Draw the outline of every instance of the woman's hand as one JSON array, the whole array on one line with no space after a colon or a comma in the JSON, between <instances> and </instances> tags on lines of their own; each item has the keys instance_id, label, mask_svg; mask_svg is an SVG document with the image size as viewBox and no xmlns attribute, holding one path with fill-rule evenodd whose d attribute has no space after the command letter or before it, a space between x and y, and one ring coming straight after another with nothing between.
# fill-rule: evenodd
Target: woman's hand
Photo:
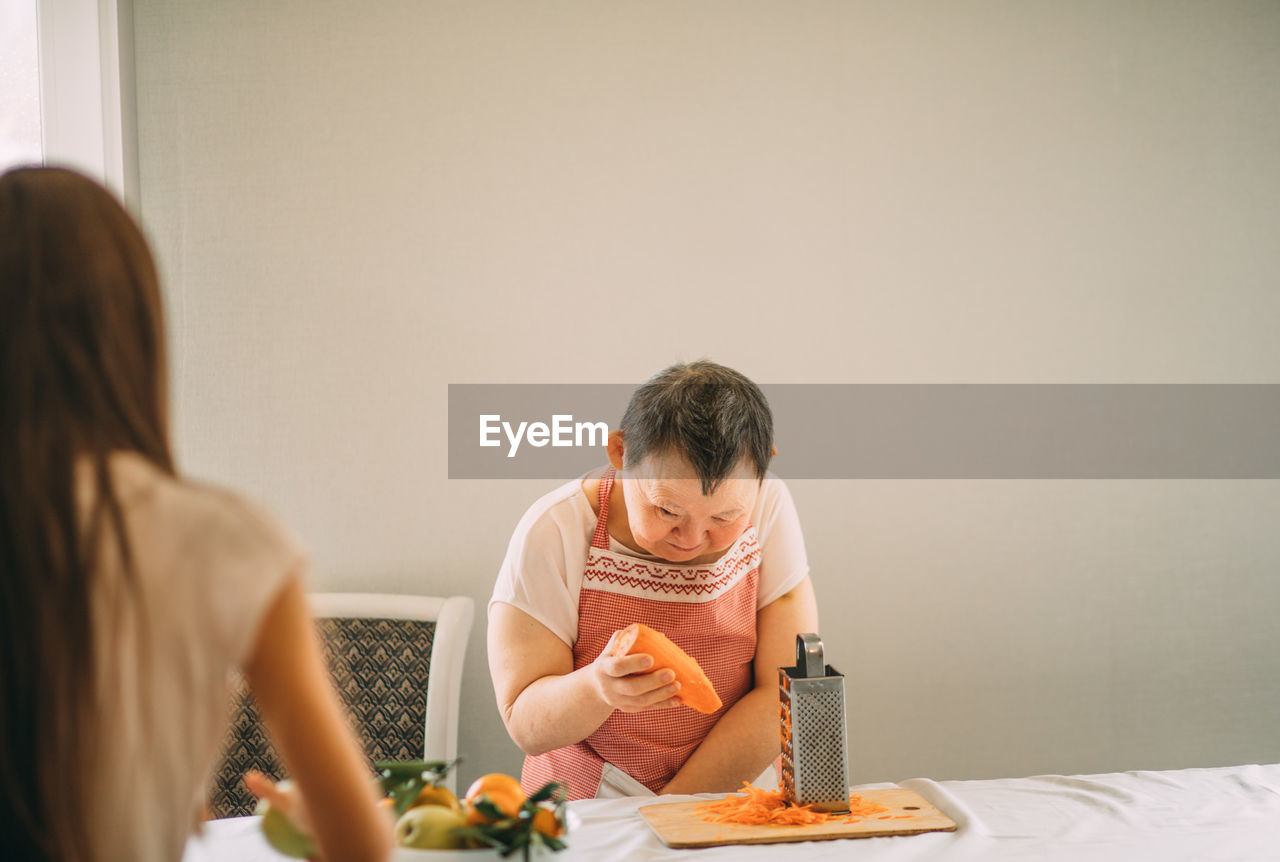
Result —
<instances>
[{"instance_id":1,"label":"woman's hand","mask_svg":"<svg viewBox=\"0 0 1280 862\"><path fill-rule=\"evenodd\" d=\"M674 706L677 687L673 672L666 668L652 670L653 658L647 655L610 656L617 632L596 660L575 670L572 648L540 622L516 607L497 601L489 607L488 658L497 701L505 725L513 740L527 755L537 755L587 739L616 709L630 712Z\"/></svg>"},{"instance_id":2,"label":"woman's hand","mask_svg":"<svg viewBox=\"0 0 1280 862\"><path fill-rule=\"evenodd\" d=\"M663 709L681 705L675 697L681 685L674 681L675 673L669 667L650 672L654 662L652 657L643 653L620 656L611 655L620 632L615 631L604 649L591 666L592 678L597 694L603 703L612 709L632 713L655 709Z\"/></svg>"}]
</instances>

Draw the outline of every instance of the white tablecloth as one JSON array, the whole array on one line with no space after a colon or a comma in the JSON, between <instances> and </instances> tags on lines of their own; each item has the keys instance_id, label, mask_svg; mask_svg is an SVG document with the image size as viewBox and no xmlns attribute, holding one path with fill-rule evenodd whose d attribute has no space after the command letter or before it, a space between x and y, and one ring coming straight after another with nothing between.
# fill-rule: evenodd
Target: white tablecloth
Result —
<instances>
[{"instance_id":1,"label":"white tablecloth","mask_svg":"<svg viewBox=\"0 0 1280 862\"><path fill-rule=\"evenodd\" d=\"M906 780L899 785L917 791L958 824L956 832L896 837L678 850L665 847L635 811L638 807L658 801L651 797L573 802L570 810L582 821L568 837L569 849L554 856L555 862L612 862L616 860L703 862L710 860L865 860L869 862L1022 862L1278 862L1280 858L1280 764L1203 769L969 781ZM211 822L203 839L192 839L183 862L280 862L258 834L256 817ZM698 797L672 796L659 801L682 801Z\"/></svg>"}]
</instances>

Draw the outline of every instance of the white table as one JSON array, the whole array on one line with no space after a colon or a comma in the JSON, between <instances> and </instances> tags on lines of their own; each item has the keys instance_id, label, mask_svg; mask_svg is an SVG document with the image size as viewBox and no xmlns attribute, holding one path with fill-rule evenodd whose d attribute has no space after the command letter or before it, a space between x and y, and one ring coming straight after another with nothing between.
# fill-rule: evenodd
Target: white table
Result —
<instances>
[{"instance_id":1,"label":"white table","mask_svg":"<svg viewBox=\"0 0 1280 862\"><path fill-rule=\"evenodd\" d=\"M869 862L1015 862L1277 862L1280 858L1280 764L1203 769L969 781L906 780L899 784L921 794L958 824L956 832L897 837L675 850L663 846L636 812L636 808L659 801L651 797L572 802L571 811L581 822L568 837L569 849L552 857L557 862L612 862L616 860L703 862L710 860L865 860ZM256 817L212 822L203 839L192 839L183 862L280 862L259 836ZM682 801L698 797L678 796L660 801ZM863 789L892 786L878 783Z\"/></svg>"}]
</instances>

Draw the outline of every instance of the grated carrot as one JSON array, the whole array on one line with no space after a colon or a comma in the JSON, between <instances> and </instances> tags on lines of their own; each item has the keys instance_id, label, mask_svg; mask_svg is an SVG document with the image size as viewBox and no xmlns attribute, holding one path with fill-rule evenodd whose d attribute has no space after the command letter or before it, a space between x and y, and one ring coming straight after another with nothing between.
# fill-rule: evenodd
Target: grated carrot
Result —
<instances>
[{"instance_id":1,"label":"grated carrot","mask_svg":"<svg viewBox=\"0 0 1280 862\"><path fill-rule=\"evenodd\" d=\"M864 801L862 797L857 795L851 795L849 800L850 812L845 818L843 822L850 823L860 822L865 818L888 811L887 807L874 803ZM882 817L878 819L886 819Z\"/></svg>"},{"instance_id":2,"label":"grated carrot","mask_svg":"<svg viewBox=\"0 0 1280 862\"><path fill-rule=\"evenodd\" d=\"M732 795L697 807L704 821L753 825L807 825L827 822L831 815L814 810L811 806L798 806L786 800L780 790L771 791L757 788L745 781L740 796Z\"/></svg>"},{"instance_id":3,"label":"grated carrot","mask_svg":"<svg viewBox=\"0 0 1280 862\"><path fill-rule=\"evenodd\" d=\"M763 790L745 781L740 791L744 795L732 795L697 807L703 821L752 825L808 825L825 823L838 817L805 805L796 805L788 801L780 790ZM849 800L850 812L841 818L840 823L858 823L867 817L889 811L884 806L864 801L861 796L851 795ZM898 815L896 819L908 819L914 815ZM885 815L878 819L890 819L894 815Z\"/></svg>"}]
</instances>

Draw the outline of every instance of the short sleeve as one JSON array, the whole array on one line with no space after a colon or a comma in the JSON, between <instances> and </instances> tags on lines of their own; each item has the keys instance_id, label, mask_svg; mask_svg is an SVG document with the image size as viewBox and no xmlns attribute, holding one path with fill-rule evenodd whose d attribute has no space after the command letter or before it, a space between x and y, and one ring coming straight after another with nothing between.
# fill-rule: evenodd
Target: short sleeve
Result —
<instances>
[{"instance_id":1,"label":"short sleeve","mask_svg":"<svg viewBox=\"0 0 1280 862\"><path fill-rule=\"evenodd\" d=\"M564 492L577 493L576 483L538 501L527 511L513 533L489 603L502 602L513 606L534 618L571 647L577 639L578 594L589 541L589 523L584 528L582 508L590 509L586 504L564 496Z\"/></svg>"},{"instance_id":2,"label":"short sleeve","mask_svg":"<svg viewBox=\"0 0 1280 862\"><path fill-rule=\"evenodd\" d=\"M290 579L305 575L309 560L297 537L270 513L249 501L227 494L223 511L206 526L209 531L205 539L219 565L216 570L209 573L209 581L218 585L206 594L210 615L216 622L227 653L237 666L244 667L259 639L259 632L267 612Z\"/></svg>"},{"instance_id":3,"label":"short sleeve","mask_svg":"<svg viewBox=\"0 0 1280 862\"><path fill-rule=\"evenodd\" d=\"M769 474L763 483L757 508L758 514L756 525L761 547L761 557L757 608L763 608L798 586L809 573L807 555L798 515L789 490L781 479Z\"/></svg>"}]
</instances>

